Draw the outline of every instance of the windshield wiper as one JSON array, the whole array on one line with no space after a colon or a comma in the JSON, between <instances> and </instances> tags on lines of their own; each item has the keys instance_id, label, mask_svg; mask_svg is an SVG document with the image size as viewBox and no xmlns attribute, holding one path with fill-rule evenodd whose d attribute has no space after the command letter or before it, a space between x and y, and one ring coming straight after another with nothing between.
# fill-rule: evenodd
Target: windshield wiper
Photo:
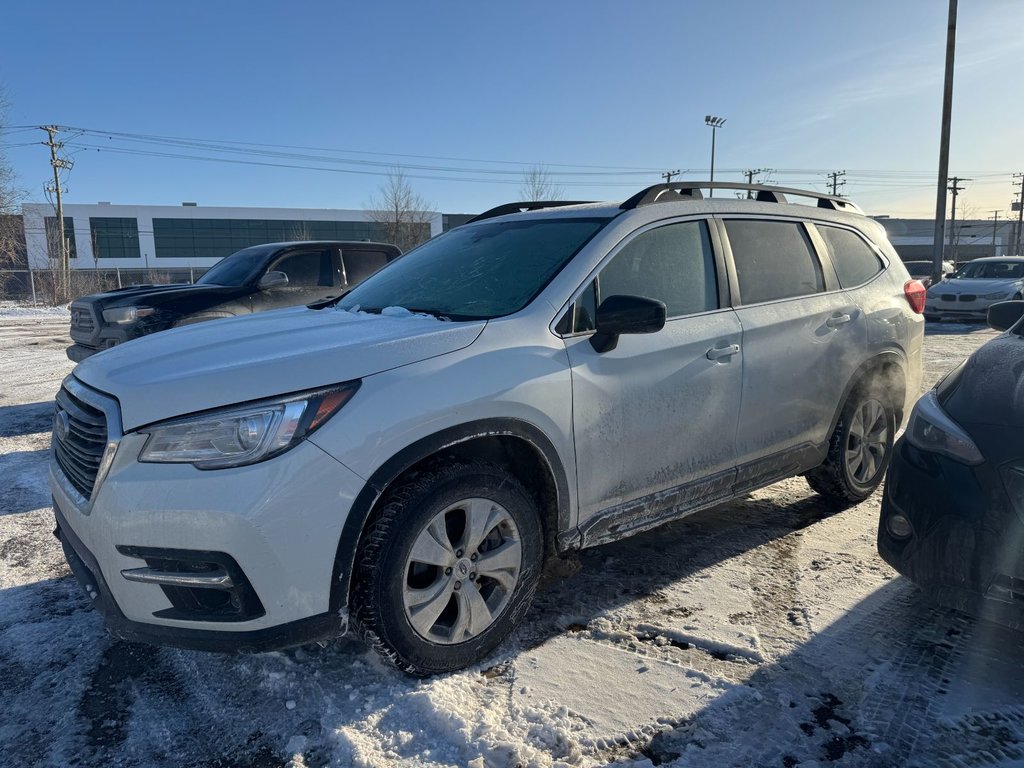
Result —
<instances>
[{"instance_id":1,"label":"windshield wiper","mask_svg":"<svg viewBox=\"0 0 1024 768\"><path fill-rule=\"evenodd\" d=\"M329 297L312 302L306 305L307 308L318 310L335 306L352 290L349 289L334 297Z\"/></svg>"}]
</instances>

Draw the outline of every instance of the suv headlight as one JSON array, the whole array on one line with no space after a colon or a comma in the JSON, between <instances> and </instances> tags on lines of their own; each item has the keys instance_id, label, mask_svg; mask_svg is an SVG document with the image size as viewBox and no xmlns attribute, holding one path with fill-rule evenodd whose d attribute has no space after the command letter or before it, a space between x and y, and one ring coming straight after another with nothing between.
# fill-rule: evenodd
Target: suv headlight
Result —
<instances>
[{"instance_id":1,"label":"suv headlight","mask_svg":"<svg viewBox=\"0 0 1024 768\"><path fill-rule=\"evenodd\" d=\"M360 385L357 381L330 388L215 410L202 415L176 419L138 430L149 436L139 456L139 462L162 463L190 463L200 469L226 468L256 463L285 452L321 426L352 397Z\"/></svg>"},{"instance_id":2,"label":"suv headlight","mask_svg":"<svg viewBox=\"0 0 1024 768\"><path fill-rule=\"evenodd\" d=\"M109 323L122 324L126 324L134 322L140 318L149 316L155 313L155 308L145 307L130 306L126 307L120 307L103 310L102 315L104 320Z\"/></svg>"},{"instance_id":3,"label":"suv headlight","mask_svg":"<svg viewBox=\"0 0 1024 768\"><path fill-rule=\"evenodd\" d=\"M931 390L919 399L913 410L905 433L908 441L921 450L942 454L966 465L976 465L984 462L984 458L967 433L946 414L939 404L935 391Z\"/></svg>"}]
</instances>

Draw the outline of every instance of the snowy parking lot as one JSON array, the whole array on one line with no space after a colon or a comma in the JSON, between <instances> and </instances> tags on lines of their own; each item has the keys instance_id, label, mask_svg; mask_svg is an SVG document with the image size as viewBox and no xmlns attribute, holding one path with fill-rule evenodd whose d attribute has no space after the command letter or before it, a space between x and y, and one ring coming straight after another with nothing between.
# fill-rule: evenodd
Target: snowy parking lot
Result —
<instances>
[{"instance_id":1,"label":"snowy parking lot","mask_svg":"<svg viewBox=\"0 0 1024 768\"><path fill-rule=\"evenodd\" d=\"M544 585L522 628L485 665L421 682L396 673L354 640L278 653L226 656L122 644L111 639L67 568L55 538L46 478L53 395L72 365L66 358L68 316L60 311L0 308L0 720L0 752L6 765L171 766L442 766L659 765L694 766L1024 766L1024 637L932 606L874 553L879 495L845 512L832 510L797 477L735 502L625 541L582 552L578 573ZM980 325L929 326L925 349L926 386L995 333Z\"/></svg>"}]
</instances>

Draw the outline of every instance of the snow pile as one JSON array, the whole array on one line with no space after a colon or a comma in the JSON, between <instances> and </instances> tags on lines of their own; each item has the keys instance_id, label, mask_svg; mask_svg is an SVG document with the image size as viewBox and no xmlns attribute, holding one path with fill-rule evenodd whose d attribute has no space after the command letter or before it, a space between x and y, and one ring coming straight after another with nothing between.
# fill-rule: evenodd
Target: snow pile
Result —
<instances>
[{"instance_id":1,"label":"snow pile","mask_svg":"<svg viewBox=\"0 0 1024 768\"><path fill-rule=\"evenodd\" d=\"M0 318L11 317L44 317L49 316L68 317L70 313L68 305L58 306L37 306L19 302L7 301L0 301Z\"/></svg>"}]
</instances>

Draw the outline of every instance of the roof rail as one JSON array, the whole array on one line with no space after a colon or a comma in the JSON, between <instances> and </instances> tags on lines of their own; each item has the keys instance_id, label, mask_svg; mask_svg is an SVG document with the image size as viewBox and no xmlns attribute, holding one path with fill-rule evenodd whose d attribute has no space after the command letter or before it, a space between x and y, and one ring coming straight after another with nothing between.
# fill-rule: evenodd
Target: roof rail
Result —
<instances>
[{"instance_id":1,"label":"roof rail","mask_svg":"<svg viewBox=\"0 0 1024 768\"><path fill-rule=\"evenodd\" d=\"M723 182L680 181L653 185L631 197L619 206L623 211L659 202L668 202L682 197L698 200L703 198L702 189L723 189L755 192L754 199L764 202L787 203L786 195L800 196L817 200L817 207L834 210L840 210L863 214L862 210L850 200L836 195L830 195L809 190L773 186L769 185Z\"/></svg>"},{"instance_id":2,"label":"roof rail","mask_svg":"<svg viewBox=\"0 0 1024 768\"><path fill-rule=\"evenodd\" d=\"M488 210L468 220L465 224L473 223L487 219L514 213L534 211L542 209L593 203L593 201L571 201L556 200L552 201L528 201L503 204Z\"/></svg>"}]
</instances>

